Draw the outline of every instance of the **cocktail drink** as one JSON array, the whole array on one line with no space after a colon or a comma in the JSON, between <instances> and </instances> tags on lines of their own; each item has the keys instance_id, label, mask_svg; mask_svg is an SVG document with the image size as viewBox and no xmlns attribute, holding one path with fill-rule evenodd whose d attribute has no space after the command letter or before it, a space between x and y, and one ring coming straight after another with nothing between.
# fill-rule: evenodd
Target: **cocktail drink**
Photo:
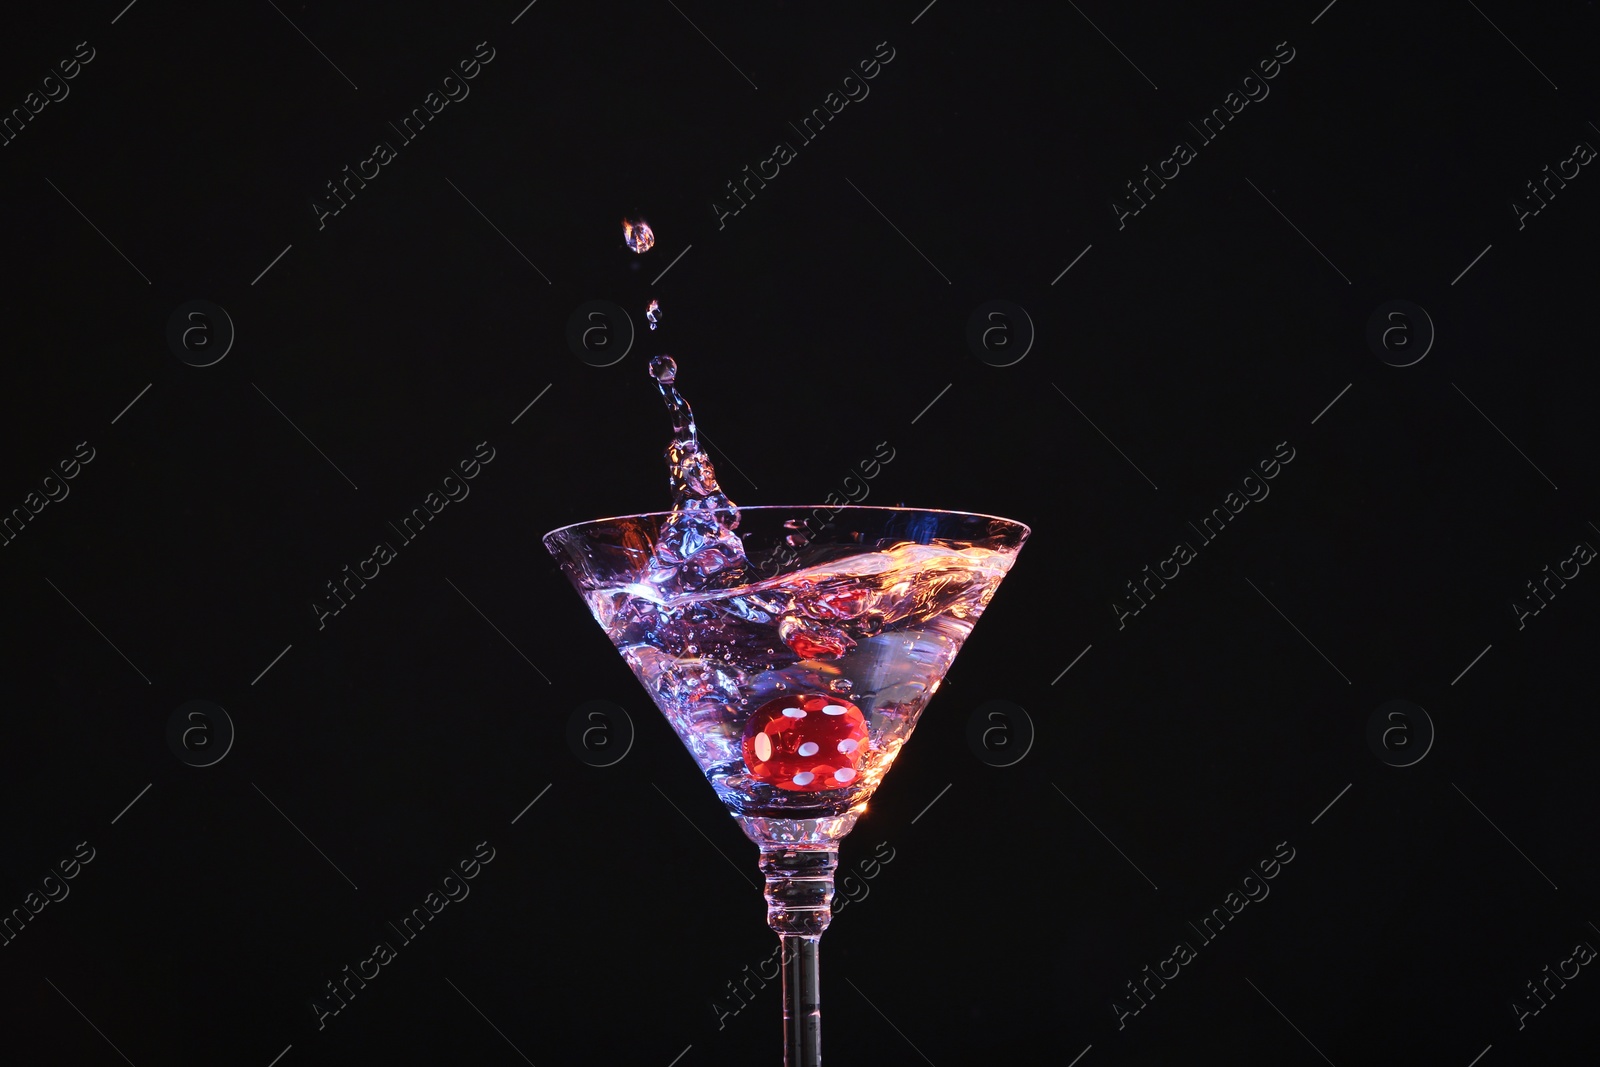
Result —
<instances>
[{"instance_id":1,"label":"cocktail drink","mask_svg":"<svg viewBox=\"0 0 1600 1067\"><path fill-rule=\"evenodd\" d=\"M717 485L711 461L699 447L692 415L674 386L676 369L670 357L657 357L650 368L674 417L674 439L667 452L675 499L673 510L579 523L546 533L544 542L760 854L771 926L782 939L787 1066L814 1067L821 1062L817 942L830 920L838 840L848 833L915 727L918 719L1030 532L1021 522L971 513L866 506L736 508Z\"/></svg>"}]
</instances>

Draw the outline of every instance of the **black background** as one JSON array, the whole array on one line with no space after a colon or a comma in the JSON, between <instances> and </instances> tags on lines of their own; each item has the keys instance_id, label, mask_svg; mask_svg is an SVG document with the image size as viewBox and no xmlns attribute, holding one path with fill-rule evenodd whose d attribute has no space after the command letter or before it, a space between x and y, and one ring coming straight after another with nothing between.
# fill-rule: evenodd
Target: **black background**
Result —
<instances>
[{"instance_id":1,"label":"black background","mask_svg":"<svg viewBox=\"0 0 1600 1067\"><path fill-rule=\"evenodd\" d=\"M95 57L0 153L6 357L0 396L1 506L9 514L84 440L96 457L0 551L5 627L0 905L9 914L83 840L96 858L0 952L5 1049L17 1063L779 1063L777 987L717 1025L728 982L769 955L754 853L539 544L547 528L664 506L667 419L644 363L668 350L739 504L819 503L885 440L895 451L866 502L994 512L1029 522L1034 536L842 856L841 873L894 850L823 941L828 1062L1144 1064L1203 1056L1286 1064L1591 1062L1599 979L1586 968L1520 1029L1511 1002L1597 930L1593 576L1585 569L1520 628L1511 602L1596 530L1592 246L1600 181L1587 166L1519 228L1513 201L1596 130L1595 5L1309 3L1202 6L713 3L195 4L116 1L55 7L0 40L0 107L15 108L84 39ZM484 440L495 452L470 489L320 631L311 603ZM310 1002L485 840L496 856L455 902L320 1031ZM1112 603L1284 441L1296 457L1223 533L1121 629ZM483 41L495 58L321 230L310 204ZM1282 43L1294 59L1121 229L1112 203ZM568 350L567 317L594 298L627 308L639 336L625 359L597 368ZM193 698L223 705L238 733L221 763L187 767L165 740L168 717ZM624 706L638 737L616 766L589 767L565 741L572 710L594 698ZM968 717L991 698L1025 707L1038 735L1024 760L995 769L967 745ZM1021 362L993 367L966 345L972 310L997 297L1025 307L1038 336ZM1438 336L1420 363L1388 366L1364 339L1373 310L1397 298L1425 307ZM194 298L224 307L238 334L226 359L195 368L166 344L168 316ZM1421 763L1388 767L1366 741L1369 717L1391 698L1422 705L1438 732ZM1294 859L1209 946L1189 930L1283 841ZM882 43L895 55L811 144L789 130ZM1199 957L1120 1029L1113 1001L1182 939ZM798 156L720 228L712 200L782 139ZM647 217L659 243L641 257L621 245L623 214ZM666 315L653 335L641 312L654 296Z\"/></svg>"}]
</instances>

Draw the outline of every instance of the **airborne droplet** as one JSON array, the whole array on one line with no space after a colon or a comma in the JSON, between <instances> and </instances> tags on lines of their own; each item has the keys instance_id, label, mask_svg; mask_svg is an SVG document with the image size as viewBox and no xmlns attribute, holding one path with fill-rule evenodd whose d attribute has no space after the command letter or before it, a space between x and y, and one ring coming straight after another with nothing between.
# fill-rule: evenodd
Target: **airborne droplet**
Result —
<instances>
[{"instance_id":1,"label":"airborne droplet","mask_svg":"<svg viewBox=\"0 0 1600 1067\"><path fill-rule=\"evenodd\" d=\"M632 220L624 219L622 223L626 243L629 249L637 253L642 254L652 248L655 240L653 232L647 222L642 219Z\"/></svg>"}]
</instances>

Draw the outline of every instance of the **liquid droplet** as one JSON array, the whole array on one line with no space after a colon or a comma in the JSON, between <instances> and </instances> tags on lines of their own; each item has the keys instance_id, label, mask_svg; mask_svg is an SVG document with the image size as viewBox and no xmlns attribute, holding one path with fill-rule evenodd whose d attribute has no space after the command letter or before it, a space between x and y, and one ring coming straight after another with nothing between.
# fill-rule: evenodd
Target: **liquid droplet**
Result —
<instances>
[{"instance_id":1,"label":"liquid droplet","mask_svg":"<svg viewBox=\"0 0 1600 1067\"><path fill-rule=\"evenodd\" d=\"M835 693L849 693L853 688L853 684L850 679L841 677L833 679L829 683L828 688Z\"/></svg>"},{"instance_id":2,"label":"liquid droplet","mask_svg":"<svg viewBox=\"0 0 1600 1067\"><path fill-rule=\"evenodd\" d=\"M641 254L649 250L653 245L655 240L653 231L645 220L641 219L632 220L624 219L622 223L626 243L629 249L637 253Z\"/></svg>"},{"instance_id":3,"label":"liquid droplet","mask_svg":"<svg viewBox=\"0 0 1600 1067\"><path fill-rule=\"evenodd\" d=\"M655 330L659 325L661 318L661 310L658 300L652 299L647 308L645 316L649 324L650 330Z\"/></svg>"}]
</instances>

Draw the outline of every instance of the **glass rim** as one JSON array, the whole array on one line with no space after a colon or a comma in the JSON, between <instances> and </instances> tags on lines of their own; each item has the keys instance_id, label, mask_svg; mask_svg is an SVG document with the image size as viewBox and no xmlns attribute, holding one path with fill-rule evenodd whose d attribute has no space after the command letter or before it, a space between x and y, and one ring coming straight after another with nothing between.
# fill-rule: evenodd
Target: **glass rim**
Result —
<instances>
[{"instance_id":1,"label":"glass rim","mask_svg":"<svg viewBox=\"0 0 1600 1067\"><path fill-rule=\"evenodd\" d=\"M1024 537L1031 536L1032 531L1029 525L1021 521L989 513L973 512L950 509L858 504L836 505L819 504L815 505L753 505L736 507L740 514L756 511L783 511L804 512L823 511L839 513L868 511L913 513L988 519L1005 523L1021 529ZM546 531L539 539L543 542L557 534L576 529L624 521L669 516L672 512L671 508L653 511L591 519L569 524Z\"/></svg>"}]
</instances>

